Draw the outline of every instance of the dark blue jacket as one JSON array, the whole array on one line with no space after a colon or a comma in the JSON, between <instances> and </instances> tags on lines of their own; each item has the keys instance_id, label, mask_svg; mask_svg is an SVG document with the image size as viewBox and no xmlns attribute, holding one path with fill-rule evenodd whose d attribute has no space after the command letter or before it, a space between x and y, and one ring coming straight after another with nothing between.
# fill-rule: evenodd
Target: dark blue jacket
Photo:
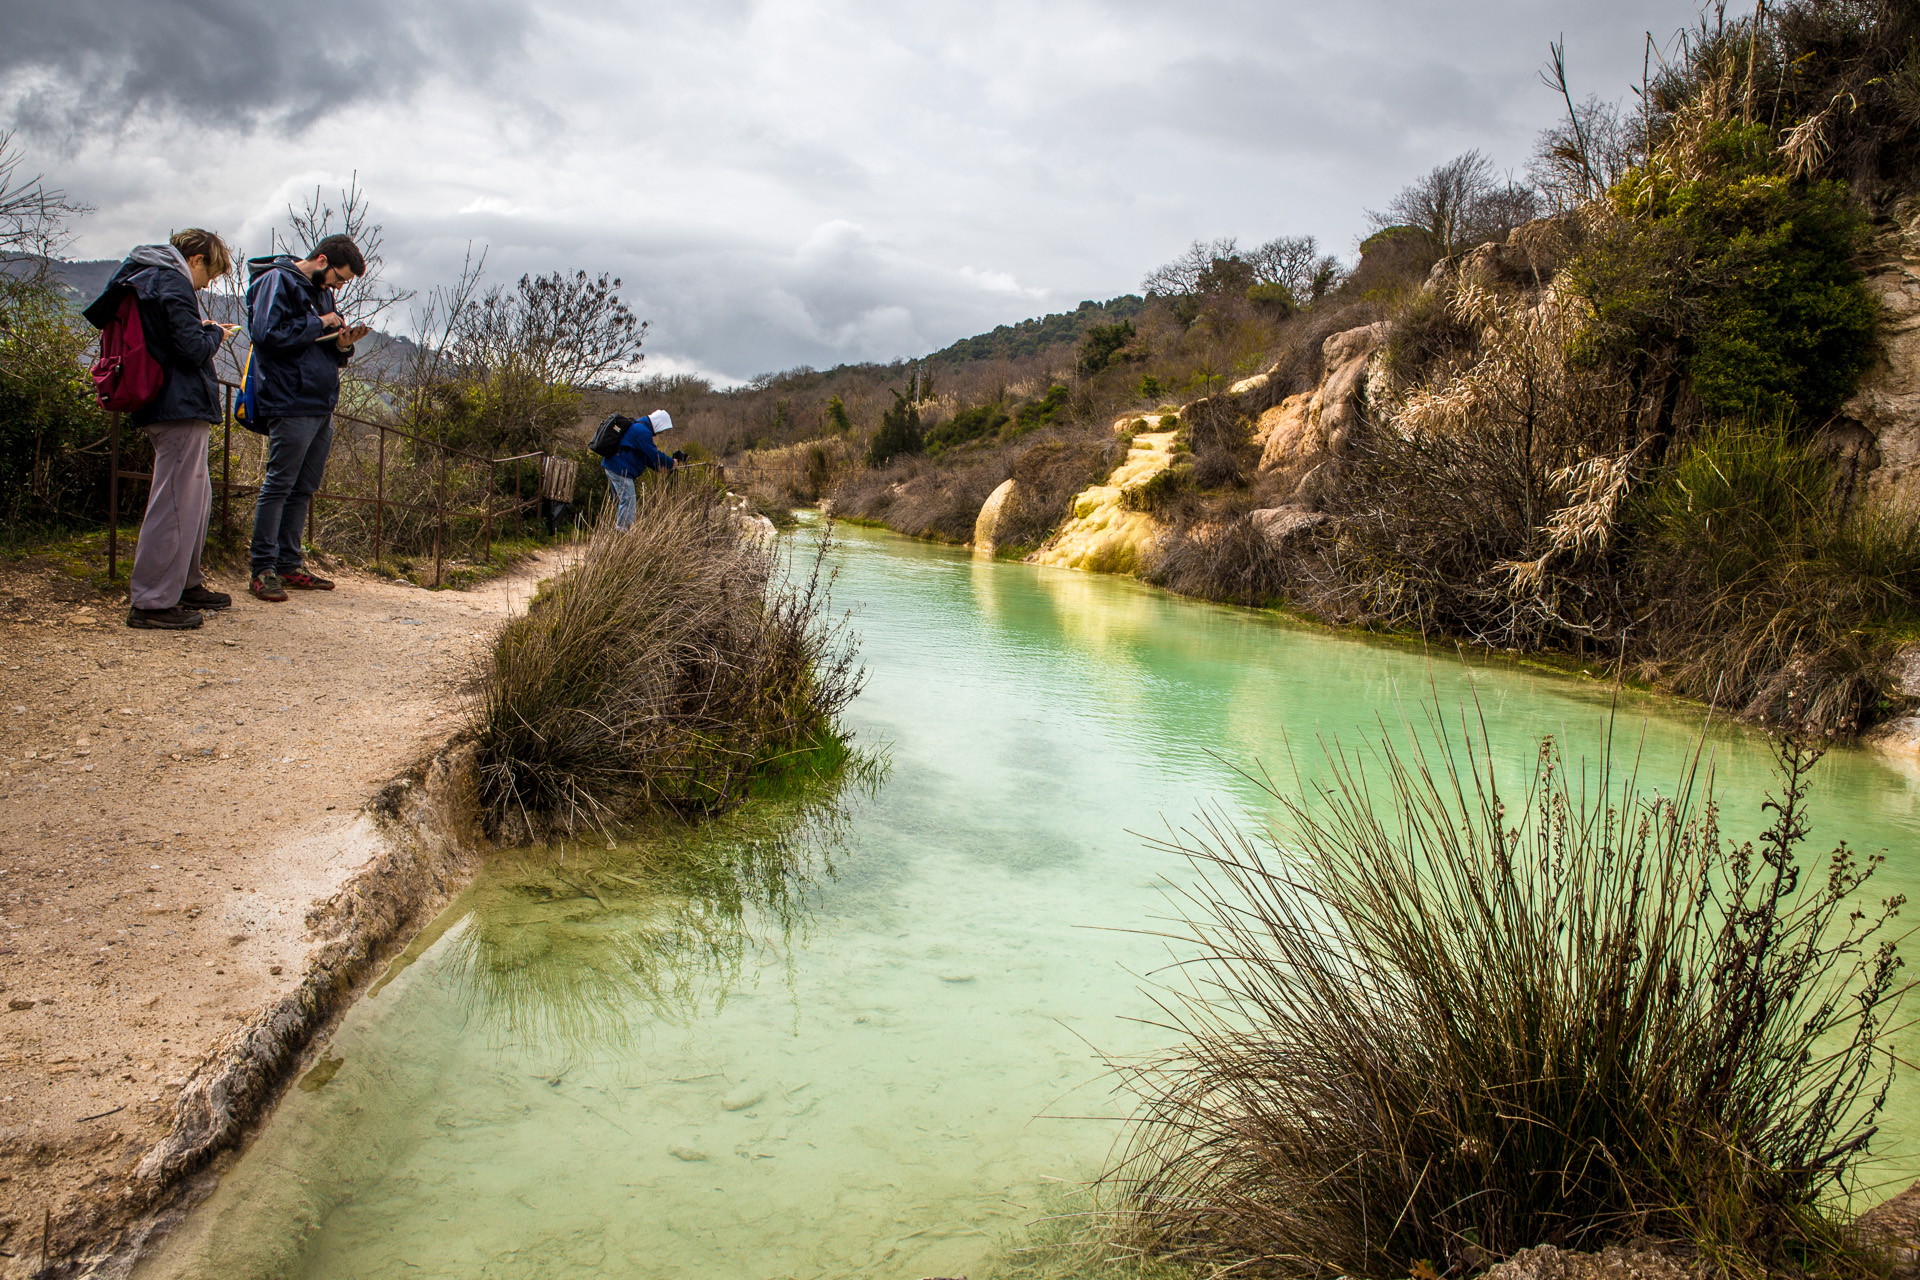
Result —
<instances>
[{"instance_id":1,"label":"dark blue jacket","mask_svg":"<svg viewBox=\"0 0 1920 1280\"><path fill-rule=\"evenodd\" d=\"M671 471L674 465L671 458L657 449L654 443L654 434L649 417L644 416L635 420L623 435L619 448L602 463L607 471L629 478L637 477L643 470Z\"/></svg>"},{"instance_id":2,"label":"dark blue jacket","mask_svg":"<svg viewBox=\"0 0 1920 1280\"><path fill-rule=\"evenodd\" d=\"M248 259L248 329L259 377L257 418L263 422L274 418L326 416L336 407L339 393L339 370L350 358L353 350L319 340L325 329L320 316L337 311L333 292L313 282L295 266L290 254Z\"/></svg>"},{"instance_id":3,"label":"dark blue jacket","mask_svg":"<svg viewBox=\"0 0 1920 1280\"><path fill-rule=\"evenodd\" d=\"M166 375L156 399L130 415L131 423L138 428L157 422L187 420L214 423L223 418L213 362L223 339L219 326L204 322L190 279L175 267L152 265L163 246L148 246L134 252L148 261L125 260L100 296L81 313L96 328L103 329L116 317L123 294L130 289L136 294L146 347Z\"/></svg>"}]
</instances>

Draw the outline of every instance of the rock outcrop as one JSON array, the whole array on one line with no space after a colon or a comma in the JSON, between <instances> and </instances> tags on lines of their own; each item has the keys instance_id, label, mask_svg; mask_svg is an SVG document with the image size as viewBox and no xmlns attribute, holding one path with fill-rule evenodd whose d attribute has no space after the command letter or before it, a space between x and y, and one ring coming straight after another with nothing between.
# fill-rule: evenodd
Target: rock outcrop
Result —
<instances>
[{"instance_id":1,"label":"rock outcrop","mask_svg":"<svg viewBox=\"0 0 1920 1280\"><path fill-rule=\"evenodd\" d=\"M1884 1251L1892 1280L1911 1280L1920 1275L1920 1181L1904 1191L1863 1214L1854 1221L1854 1229L1862 1242Z\"/></svg>"},{"instance_id":2,"label":"rock outcrop","mask_svg":"<svg viewBox=\"0 0 1920 1280\"><path fill-rule=\"evenodd\" d=\"M1864 474L1866 492L1872 497L1890 503L1920 507L1920 193L1896 200L1886 225L1876 235L1866 280L1883 308L1884 356L1869 373L1857 393L1842 411L1873 436L1877 460Z\"/></svg>"},{"instance_id":3,"label":"rock outcrop","mask_svg":"<svg viewBox=\"0 0 1920 1280\"><path fill-rule=\"evenodd\" d=\"M1387 335L1388 324L1379 322L1331 335L1322 346L1326 372L1315 391L1292 396L1262 414L1256 426L1256 437L1263 442L1260 469L1264 472L1287 468L1302 468L1345 455L1360 424L1370 360Z\"/></svg>"},{"instance_id":4,"label":"rock outcrop","mask_svg":"<svg viewBox=\"0 0 1920 1280\"><path fill-rule=\"evenodd\" d=\"M1146 484L1173 465L1175 432L1136 433L1127 456L1103 483L1083 491L1074 498L1071 515L1047 544L1028 558L1030 563L1113 573L1134 573L1146 563L1162 528L1149 512L1129 506L1127 492Z\"/></svg>"},{"instance_id":5,"label":"rock outcrop","mask_svg":"<svg viewBox=\"0 0 1920 1280\"><path fill-rule=\"evenodd\" d=\"M983 504L976 518L972 542L975 554L994 555L998 543L1000 529L1019 507L1019 493L1017 482L1009 477L995 488Z\"/></svg>"}]
</instances>

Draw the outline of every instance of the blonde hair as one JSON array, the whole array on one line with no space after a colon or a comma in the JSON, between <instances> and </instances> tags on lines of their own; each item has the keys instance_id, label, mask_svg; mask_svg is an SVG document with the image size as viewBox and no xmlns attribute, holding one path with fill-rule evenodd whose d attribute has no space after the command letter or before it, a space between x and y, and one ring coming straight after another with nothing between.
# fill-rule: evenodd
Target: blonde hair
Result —
<instances>
[{"instance_id":1,"label":"blonde hair","mask_svg":"<svg viewBox=\"0 0 1920 1280\"><path fill-rule=\"evenodd\" d=\"M189 228L173 233L169 242L186 258L198 256L205 258L211 278L218 278L227 274L232 266L231 256L227 245L218 234L199 228Z\"/></svg>"}]
</instances>

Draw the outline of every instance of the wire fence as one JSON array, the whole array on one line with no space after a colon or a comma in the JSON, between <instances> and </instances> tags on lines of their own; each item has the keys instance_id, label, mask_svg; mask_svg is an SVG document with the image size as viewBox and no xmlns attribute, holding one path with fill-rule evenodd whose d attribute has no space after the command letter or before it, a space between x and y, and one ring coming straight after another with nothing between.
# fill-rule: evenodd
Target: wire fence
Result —
<instances>
[{"instance_id":1,"label":"wire fence","mask_svg":"<svg viewBox=\"0 0 1920 1280\"><path fill-rule=\"evenodd\" d=\"M546 451L492 458L352 413L336 412L326 483L307 508L306 543L331 550L369 552L373 564L390 552L422 555L430 544L433 563L432 586L442 586L449 553L461 542L478 543L482 559L490 556L495 538L510 520L515 537L524 535L526 517L546 504L572 504L578 486L578 462ZM265 474L268 439L237 423L232 411L236 386L222 379L223 414L215 458L218 527L223 538L234 535L234 495L256 495ZM108 568L110 579L118 576L121 481L151 482L151 471L129 470L122 415L112 414L109 427ZM679 472L711 471L713 479L724 485L725 470L713 462L679 466L662 481L671 484Z\"/></svg>"}]
</instances>

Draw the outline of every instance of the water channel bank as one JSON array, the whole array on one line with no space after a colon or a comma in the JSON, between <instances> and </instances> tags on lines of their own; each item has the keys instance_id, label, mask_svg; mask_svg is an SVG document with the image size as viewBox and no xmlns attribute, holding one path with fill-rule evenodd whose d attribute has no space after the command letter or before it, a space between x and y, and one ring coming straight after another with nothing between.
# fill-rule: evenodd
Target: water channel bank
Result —
<instances>
[{"instance_id":1,"label":"water channel bank","mask_svg":"<svg viewBox=\"0 0 1920 1280\"><path fill-rule=\"evenodd\" d=\"M885 749L891 767L879 787L815 798L772 826L722 822L697 837L666 830L615 849L537 849L493 860L344 1021L316 1064L203 1208L141 1267L140 1275L274 1276L980 1276L1055 1193L1103 1166L1129 1105L1113 1092L1106 1061L1165 1043L1149 993L1176 955L1154 934L1187 870L1138 838L1211 803L1264 816L1266 797L1238 771L1264 763L1278 780L1322 778L1321 740L1358 745L1429 703L1478 709L1512 780L1526 773L1540 733L1559 735L1571 760L1595 753L1607 729L1612 691L1539 673L1319 633L1268 614L1197 604L1121 579L974 559L951 549L854 529L845 533L836 599L852 608L872 680L846 717L864 747ZM1920 779L1862 751L1841 751L1819 766L1814 839L1893 853L1879 892L1919 889ZM1650 780L1674 776L1702 730L1692 709L1629 692L1614 724ZM1757 831L1771 769L1764 739L1717 725L1706 731L1729 832ZM1883 1196L1917 1173L1913 1089L1903 1077L1889 1112ZM660 866L736 869L732 874L652 876Z\"/></svg>"},{"instance_id":2,"label":"water channel bank","mask_svg":"<svg viewBox=\"0 0 1920 1280\"><path fill-rule=\"evenodd\" d=\"M132 1244L121 1232L156 1209L267 1106L313 1032L331 1026L374 966L467 881L471 855L437 836L424 763L451 731L461 678L493 623L524 605L538 580L559 568L558 552L541 552L509 577L468 592L430 592L355 574L341 574L338 589L268 606L226 583L237 603L193 633L137 632L62 576L14 568L4 578L6 660L0 664L0 792L10 820L0 846L0 1213L0 1275L75 1269ZM389 804L362 807L385 788Z\"/></svg>"}]
</instances>

